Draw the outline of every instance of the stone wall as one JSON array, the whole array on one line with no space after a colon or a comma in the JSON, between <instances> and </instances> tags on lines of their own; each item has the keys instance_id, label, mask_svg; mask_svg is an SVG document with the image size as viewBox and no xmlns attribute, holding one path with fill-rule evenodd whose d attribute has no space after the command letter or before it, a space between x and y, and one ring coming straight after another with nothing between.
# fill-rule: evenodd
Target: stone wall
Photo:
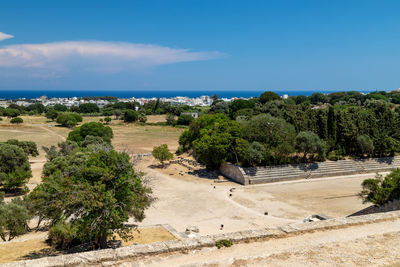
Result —
<instances>
[{"instance_id":1,"label":"stone wall","mask_svg":"<svg viewBox=\"0 0 400 267\"><path fill-rule=\"evenodd\" d=\"M237 166L230 163L223 163L219 169L222 174L226 177L234 181L243 185L247 185L249 184L249 180L248 178L243 171L243 169L242 168Z\"/></svg>"},{"instance_id":2,"label":"stone wall","mask_svg":"<svg viewBox=\"0 0 400 267\"><path fill-rule=\"evenodd\" d=\"M310 232L332 229L350 227L355 225L375 223L383 221L396 220L400 219L400 211L393 211L391 212L332 219L321 221L302 223L295 223L278 227L243 231L202 237L188 238L184 238L177 240L147 244L134 245L115 249L109 249L51 257L15 262L1 265L5 267L18 266L26 266L32 267L36 266L47 267L70 266L112 266L113 264L128 261L133 261L138 257L174 252L195 250L207 247L213 247L218 240L230 239L234 243L249 242L257 240L266 240L272 238L284 238L293 235Z\"/></svg>"}]
</instances>

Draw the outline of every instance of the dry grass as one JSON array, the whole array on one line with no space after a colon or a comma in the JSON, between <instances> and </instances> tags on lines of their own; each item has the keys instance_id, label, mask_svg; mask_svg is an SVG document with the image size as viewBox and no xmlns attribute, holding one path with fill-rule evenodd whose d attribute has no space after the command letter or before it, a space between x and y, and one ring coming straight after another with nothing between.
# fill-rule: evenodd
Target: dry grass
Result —
<instances>
[{"instance_id":1,"label":"dry grass","mask_svg":"<svg viewBox=\"0 0 400 267\"><path fill-rule=\"evenodd\" d=\"M150 228L143 228L133 229L131 232L132 236L133 234L133 239L126 241L122 241L122 245L127 246L135 244L146 244L156 242L167 241L176 239L174 235L171 234L168 230L163 227L152 227ZM121 239L118 234L115 234L117 240Z\"/></svg>"},{"instance_id":2,"label":"dry grass","mask_svg":"<svg viewBox=\"0 0 400 267\"><path fill-rule=\"evenodd\" d=\"M27 259L41 257L45 257L51 255L55 255L63 253L55 250L46 243L44 238L38 239L34 239L17 242L4 243L0 243L0 263L4 263L9 262ZM127 246L135 244L144 244L172 240L177 239L170 232L163 227L150 227L148 228L143 228L132 230L131 234L132 233L134 237L133 239L126 242L124 240L122 243L123 246ZM115 235L117 239L121 239L118 235Z\"/></svg>"},{"instance_id":3,"label":"dry grass","mask_svg":"<svg viewBox=\"0 0 400 267\"><path fill-rule=\"evenodd\" d=\"M171 151L175 151L178 146L178 140L180 135L183 131L183 129L166 126L144 126L132 124L120 125L111 125L114 133L114 138L112 142L114 146L117 150L128 151L131 153L144 153L151 152L154 146L162 144L167 144Z\"/></svg>"},{"instance_id":4,"label":"dry grass","mask_svg":"<svg viewBox=\"0 0 400 267\"><path fill-rule=\"evenodd\" d=\"M0 142L6 141L10 139L17 139L23 141L32 141L36 143L38 147L40 155L36 159L44 159L45 152L42 150L42 146L47 146L56 145L60 142L63 141L62 136L66 136L64 134L58 133L52 130L55 128L61 128L57 127L50 128L46 125L42 126L40 125L36 126L16 125L12 125L0 124Z\"/></svg>"},{"instance_id":5,"label":"dry grass","mask_svg":"<svg viewBox=\"0 0 400 267\"><path fill-rule=\"evenodd\" d=\"M0 244L0 263L12 262L13 261L24 260L24 256L29 255L35 253L40 253L41 250L52 249L44 240L32 239L34 240L28 240L21 242L4 243Z\"/></svg>"}]
</instances>

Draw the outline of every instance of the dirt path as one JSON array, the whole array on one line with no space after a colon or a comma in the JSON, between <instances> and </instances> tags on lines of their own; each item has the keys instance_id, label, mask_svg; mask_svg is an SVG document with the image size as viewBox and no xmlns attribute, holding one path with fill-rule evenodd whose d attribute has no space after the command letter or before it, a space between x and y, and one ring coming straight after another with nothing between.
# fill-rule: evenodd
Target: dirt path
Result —
<instances>
[{"instance_id":1,"label":"dirt path","mask_svg":"<svg viewBox=\"0 0 400 267\"><path fill-rule=\"evenodd\" d=\"M64 141L66 141L66 138L63 136L51 130L45 126L40 126L38 127L48 132L50 132L50 133L59 137Z\"/></svg>"},{"instance_id":2,"label":"dirt path","mask_svg":"<svg viewBox=\"0 0 400 267\"><path fill-rule=\"evenodd\" d=\"M139 225L149 225L161 223L169 224L180 232L184 232L187 226L195 225L200 228L200 234L203 235L237 231L268 226L285 224L291 222L298 221L284 218L263 215L263 214L229 199L229 189L236 185L230 183L226 184L217 184L212 180L200 181L196 180L192 181L185 181L147 168L143 169L151 180L150 184L157 199L151 208L146 211L146 218ZM222 230L220 228L221 224L225 225Z\"/></svg>"},{"instance_id":3,"label":"dirt path","mask_svg":"<svg viewBox=\"0 0 400 267\"><path fill-rule=\"evenodd\" d=\"M271 239L267 241L250 243L236 244L229 248L208 248L187 254L174 254L166 256L159 256L142 259L137 262L135 266L247 266L361 266L380 266L399 263L400 259L400 219L393 221L389 221L371 224L354 226L348 228L309 233L280 239Z\"/></svg>"}]
</instances>

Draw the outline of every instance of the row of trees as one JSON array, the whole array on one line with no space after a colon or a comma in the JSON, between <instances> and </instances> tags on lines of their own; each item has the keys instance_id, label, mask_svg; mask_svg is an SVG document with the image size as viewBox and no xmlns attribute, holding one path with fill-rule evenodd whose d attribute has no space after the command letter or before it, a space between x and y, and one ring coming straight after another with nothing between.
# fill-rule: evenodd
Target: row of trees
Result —
<instances>
[{"instance_id":1,"label":"row of trees","mask_svg":"<svg viewBox=\"0 0 400 267\"><path fill-rule=\"evenodd\" d=\"M324 160L326 156L333 161L348 156L360 157L381 156L389 156L400 150L400 108L393 104L383 100L367 99L361 104L345 104L338 102L334 105L313 105L304 102L299 104L290 101L282 100L272 92L266 92L257 99L245 100L236 100L229 103L215 101L210 110L210 114L206 114L191 123L189 129L183 133L180 139L180 145L179 152L194 149L200 160L207 164L209 168L218 168L221 162L228 161L245 165L267 165Z\"/></svg>"}]
</instances>

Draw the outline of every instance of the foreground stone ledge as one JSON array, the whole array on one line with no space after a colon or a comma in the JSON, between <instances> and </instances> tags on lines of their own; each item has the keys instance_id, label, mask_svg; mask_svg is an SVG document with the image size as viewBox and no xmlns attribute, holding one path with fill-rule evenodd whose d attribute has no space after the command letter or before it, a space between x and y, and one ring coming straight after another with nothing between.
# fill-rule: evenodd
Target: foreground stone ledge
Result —
<instances>
[{"instance_id":1,"label":"foreground stone ledge","mask_svg":"<svg viewBox=\"0 0 400 267\"><path fill-rule=\"evenodd\" d=\"M393 212L380 213L365 215L342 218L335 218L323 221L304 223L293 223L279 227L250 230L191 238L185 238L155 243L134 245L115 249L109 249L79 253L29 260L0 264L0 266L9 267L21 266L22 267L57 267L66 266L111 265L116 262L132 259L139 257L182 251L194 250L209 247L213 247L218 240L229 239L236 243L263 240L270 238L284 238L291 235L330 229L350 227L356 225L373 223L390 220L395 220L400 218L400 211L391 211Z\"/></svg>"}]
</instances>

